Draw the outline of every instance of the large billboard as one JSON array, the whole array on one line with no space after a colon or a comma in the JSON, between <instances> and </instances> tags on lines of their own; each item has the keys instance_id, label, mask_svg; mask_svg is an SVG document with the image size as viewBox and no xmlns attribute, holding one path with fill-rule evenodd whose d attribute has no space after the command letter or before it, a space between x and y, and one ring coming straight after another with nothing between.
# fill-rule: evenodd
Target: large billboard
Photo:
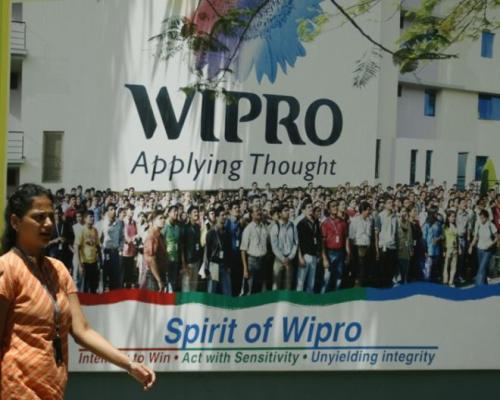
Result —
<instances>
[{"instance_id":1,"label":"large billboard","mask_svg":"<svg viewBox=\"0 0 500 400\"><path fill-rule=\"evenodd\" d=\"M160 371L340 370L425 370L448 369L498 369L500 356L494 341L500 333L500 327L495 318L491 318L498 306L499 286L495 286L463 290L428 284L414 284L391 289L352 289L339 293L316 295L300 293L272 292L234 299L221 296L196 293L170 295L124 291L98 296L81 295L85 311L94 328L106 334L114 344L135 360L147 363ZM73 343L70 349L70 370L75 371L111 371L117 369L105 361Z\"/></svg>"},{"instance_id":2,"label":"large billboard","mask_svg":"<svg viewBox=\"0 0 500 400\"><path fill-rule=\"evenodd\" d=\"M58 218L52 251L68 266L81 290L89 264L95 280L88 291L105 293L79 295L90 324L135 360L150 364L159 371L423 369L500 368L500 353L494 339L500 335L500 325L494 317L500 292L498 285L486 285L495 232L482 229L488 245L478 241L469 248L479 217L476 191L435 185L400 185L383 189L377 180L393 181L392 159L409 170L415 182L417 149L411 141L411 151L395 155L398 72L389 55L378 56L377 73L363 88L353 86L353 71L359 60L373 52L364 37L338 14L331 2L318 0L211 0L68 0L24 4L29 52L22 67L22 109L26 159L21 168L21 181L41 181L48 167L46 185L58 191ZM222 49L202 51L168 42L181 21L191 21L207 33L219 22L219 12L262 4L240 40L221 34ZM385 0L357 20L365 33L376 40L393 43L400 31L395 11ZM169 294L144 290L137 275L150 273L146 251L159 248L148 233L154 230L165 244L166 275L151 278L153 290L171 290ZM71 371L109 371L114 367L72 342L70 349ZM233 235L226 241L212 239L212 260L202 256L207 237L222 214ZM449 209L456 212L464 199L468 228L445 235L444 224ZM259 245L242 247L244 230L259 207L266 227L253 234ZM318 24L323 16L329 18L329 27L311 41L299 34L302 24ZM284 253L268 240L275 225L279 238L281 225L293 232ZM257 295L234 289L264 270ZM80 242L84 212L91 211L97 230ZM233 286L224 295L208 293L210 287L222 285L223 275ZM157 210L169 217L169 229L154 225ZM344 221L322 228L334 208ZM126 226L119 239L108 236L111 224ZM311 226L294 236L301 217L308 218ZM351 234L349 224L367 210L364 221L357 219L358 233ZM274 282L274 270L286 271L285 284ZM179 253L189 246L193 261L181 260ZM91 247L91 261L80 253L85 246ZM254 263L244 271L242 253ZM492 210L494 195L481 206ZM276 218L287 208L286 224ZM306 241L304 257L296 249ZM211 82L200 80L198 67ZM432 151L427 151L429 175ZM188 226L194 233L179 233ZM189 211L196 208L196 219Z\"/></svg>"}]
</instances>

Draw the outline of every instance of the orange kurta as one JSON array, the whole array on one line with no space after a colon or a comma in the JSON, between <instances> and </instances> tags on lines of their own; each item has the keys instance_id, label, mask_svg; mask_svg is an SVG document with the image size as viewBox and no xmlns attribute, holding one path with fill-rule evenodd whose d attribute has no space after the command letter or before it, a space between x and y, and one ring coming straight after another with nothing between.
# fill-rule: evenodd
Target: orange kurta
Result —
<instances>
[{"instance_id":1,"label":"orange kurta","mask_svg":"<svg viewBox=\"0 0 500 400\"><path fill-rule=\"evenodd\" d=\"M49 295L40 282L32 273L21 257L11 251L0 258L0 271L4 271L0 278L0 295L8 300L10 304L5 324L1 347L1 376L0 399L63 399L67 379L68 365L68 335L71 325L71 316L69 307L68 294L76 292L76 288L64 264L54 258L47 258L44 266L45 274L55 285L57 292L57 300L61 310L61 335L64 361L60 366L56 365L52 341L55 333L53 305Z\"/></svg>"}]
</instances>

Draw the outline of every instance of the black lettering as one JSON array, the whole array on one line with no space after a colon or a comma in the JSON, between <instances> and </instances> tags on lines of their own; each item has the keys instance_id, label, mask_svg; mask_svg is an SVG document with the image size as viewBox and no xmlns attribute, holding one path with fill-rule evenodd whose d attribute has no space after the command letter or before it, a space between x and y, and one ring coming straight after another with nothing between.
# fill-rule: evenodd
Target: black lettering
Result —
<instances>
[{"instance_id":1,"label":"black lettering","mask_svg":"<svg viewBox=\"0 0 500 400\"><path fill-rule=\"evenodd\" d=\"M125 86L131 91L136 108L138 112L139 116L146 138L149 139L152 137L156 129L157 125L151 105L147 92L144 86L140 85L130 85L126 84Z\"/></svg>"},{"instance_id":2,"label":"black lettering","mask_svg":"<svg viewBox=\"0 0 500 400\"><path fill-rule=\"evenodd\" d=\"M144 151L142 151L139 156L132 169L131 174L134 174L137 167L138 168L139 167L144 168L144 171L147 175L148 173L148 169L147 164L146 155ZM141 161L142 159L142 163Z\"/></svg>"},{"instance_id":3,"label":"black lettering","mask_svg":"<svg viewBox=\"0 0 500 400\"><path fill-rule=\"evenodd\" d=\"M270 159L270 154L267 154L266 157L265 165L264 170L264 175L267 175L268 173L268 168L272 169L271 170L269 173L274 176L276 167L276 162Z\"/></svg>"},{"instance_id":4,"label":"black lettering","mask_svg":"<svg viewBox=\"0 0 500 400\"><path fill-rule=\"evenodd\" d=\"M166 87L162 87L156 99L157 104L159 108L161 117L166 131L167 137L171 140L178 139L185 121L188 112L194 97L195 93L187 94L179 120L177 119Z\"/></svg>"},{"instance_id":5,"label":"black lettering","mask_svg":"<svg viewBox=\"0 0 500 400\"><path fill-rule=\"evenodd\" d=\"M267 100L267 110L265 134L266 142L272 144L279 144L283 143L277 137L278 124L284 126L286 129L291 143L297 145L304 145L305 143L301 138L295 121L299 115L300 111L300 105L297 99L291 96L269 95L263 95ZM289 112L287 116L278 121L279 102L286 102L289 106Z\"/></svg>"},{"instance_id":6,"label":"black lettering","mask_svg":"<svg viewBox=\"0 0 500 400\"><path fill-rule=\"evenodd\" d=\"M260 115L262 108L262 104L258 95L247 92L228 92L228 97L226 100L225 133L225 138L227 142L241 143L242 141L238 135L238 124L239 102L242 99L247 99L250 103L250 109L248 113L240 118L239 117L239 122L248 122L254 120Z\"/></svg>"},{"instance_id":7,"label":"black lettering","mask_svg":"<svg viewBox=\"0 0 500 400\"><path fill-rule=\"evenodd\" d=\"M334 144L339 138L342 130L343 124L342 114L340 109L336 103L328 99L319 99L312 103L307 110L305 120L305 125L306 133L311 142L319 146L328 146ZM333 123L331 131L328 138L322 139L318 137L316 127L316 118L318 110L321 106L326 106L330 108L333 118Z\"/></svg>"},{"instance_id":8,"label":"black lettering","mask_svg":"<svg viewBox=\"0 0 500 400\"><path fill-rule=\"evenodd\" d=\"M216 142L220 141L214 136L214 123L215 107L216 91L206 90L202 94L202 102L201 125L201 138L203 141Z\"/></svg>"},{"instance_id":9,"label":"black lettering","mask_svg":"<svg viewBox=\"0 0 500 400\"><path fill-rule=\"evenodd\" d=\"M281 175L287 175L290 169L290 165L287 161L283 161L279 163L278 170Z\"/></svg>"},{"instance_id":10,"label":"black lettering","mask_svg":"<svg viewBox=\"0 0 500 400\"><path fill-rule=\"evenodd\" d=\"M253 166L252 170L252 174L256 174L258 163L260 157L264 157L264 154L260 153L250 153L250 157L254 158Z\"/></svg>"}]
</instances>

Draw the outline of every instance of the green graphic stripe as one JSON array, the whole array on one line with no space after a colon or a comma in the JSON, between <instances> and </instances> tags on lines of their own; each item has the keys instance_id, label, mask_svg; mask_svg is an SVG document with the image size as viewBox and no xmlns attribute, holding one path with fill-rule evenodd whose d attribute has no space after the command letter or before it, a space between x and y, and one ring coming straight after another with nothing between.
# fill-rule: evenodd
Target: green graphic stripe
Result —
<instances>
[{"instance_id":1,"label":"green graphic stripe","mask_svg":"<svg viewBox=\"0 0 500 400\"><path fill-rule=\"evenodd\" d=\"M221 295L198 292L184 293L176 293L175 305L179 305L195 303L215 307L229 309L238 309L259 306L278 302L282 301L300 305L315 306L323 306L359 300L366 300L367 297L365 288L353 288L344 290L337 292L333 292L325 294L311 294L303 292L285 291L270 291L249 296L235 297L230 297Z\"/></svg>"}]
</instances>

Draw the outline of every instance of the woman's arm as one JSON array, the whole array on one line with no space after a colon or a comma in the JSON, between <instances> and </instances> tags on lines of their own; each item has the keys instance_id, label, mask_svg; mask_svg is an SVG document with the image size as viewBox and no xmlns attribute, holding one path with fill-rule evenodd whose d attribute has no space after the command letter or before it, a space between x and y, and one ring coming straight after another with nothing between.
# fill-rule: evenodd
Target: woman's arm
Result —
<instances>
[{"instance_id":1,"label":"woman's arm","mask_svg":"<svg viewBox=\"0 0 500 400\"><path fill-rule=\"evenodd\" d=\"M77 294L73 293L68 296L70 305L70 309L72 317L72 324L71 333L75 341L80 345L91 351L95 354L113 364L125 370L139 382L142 384L145 390L149 390L156 380L154 371L143 364L130 361L128 357L113 346L97 332L91 328L82 311ZM1 317L1 300L0 302L0 319Z\"/></svg>"}]
</instances>

